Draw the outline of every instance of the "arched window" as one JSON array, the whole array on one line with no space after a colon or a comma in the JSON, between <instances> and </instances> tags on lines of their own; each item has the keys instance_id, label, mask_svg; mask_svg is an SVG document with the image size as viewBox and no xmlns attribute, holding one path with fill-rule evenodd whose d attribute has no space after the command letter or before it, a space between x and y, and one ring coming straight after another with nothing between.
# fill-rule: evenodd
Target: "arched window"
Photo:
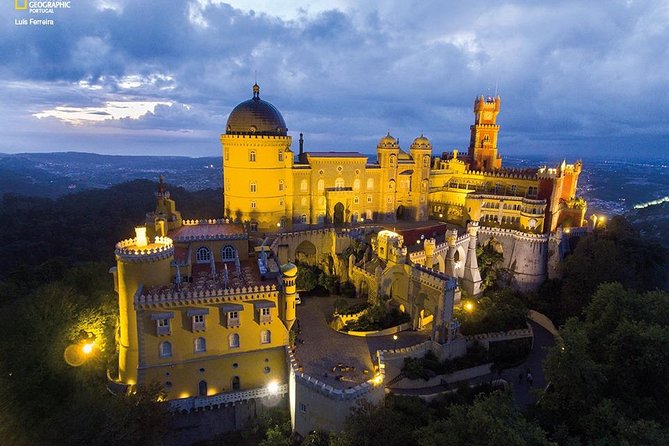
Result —
<instances>
[{"instance_id":1,"label":"arched window","mask_svg":"<svg viewBox=\"0 0 669 446\"><path fill-rule=\"evenodd\" d=\"M231 333L228 338L229 344L229 348L239 348L240 346L240 339L239 334L235 333Z\"/></svg>"},{"instance_id":2,"label":"arched window","mask_svg":"<svg viewBox=\"0 0 669 446\"><path fill-rule=\"evenodd\" d=\"M359 198L360 197L356 196L354 198L354 204L359 204Z\"/></svg>"},{"instance_id":3,"label":"arched window","mask_svg":"<svg viewBox=\"0 0 669 446\"><path fill-rule=\"evenodd\" d=\"M307 216L306 214L302 214L300 218L300 222L303 224L306 224L307 222Z\"/></svg>"},{"instance_id":4,"label":"arched window","mask_svg":"<svg viewBox=\"0 0 669 446\"><path fill-rule=\"evenodd\" d=\"M256 160L256 152L253 150L252 149L249 153L249 161L251 162L255 162Z\"/></svg>"},{"instance_id":5,"label":"arched window","mask_svg":"<svg viewBox=\"0 0 669 446\"><path fill-rule=\"evenodd\" d=\"M250 192L255 193L257 190L257 186L256 182L251 182L250 185Z\"/></svg>"},{"instance_id":6,"label":"arched window","mask_svg":"<svg viewBox=\"0 0 669 446\"><path fill-rule=\"evenodd\" d=\"M395 155L391 155L390 158L390 160L389 165L391 166L395 166L395 163L396 159Z\"/></svg>"},{"instance_id":7,"label":"arched window","mask_svg":"<svg viewBox=\"0 0 669 446\"><path fill-rule=\"evenodd\" d=\"M223 261L231 261L235 259L237 255L237 251L233 246L227 245L221 250L221 257Z\"/></svg>"},{"instance_id":8,"label":"arched window","mask_svg":"<svg viewBox=\"0 0 669 446\"><path fill-rule=\"evenodd\" d=\"M282 157L284 156L283 153L283 149L281 148L279 149L278 150L278 160L279 162L283 161L284 158Z\"/></svg>"},{"instance_id":9,"label":"arched window","mask_svg":"<svg viewBox=\"0 0 669 446\"><path fill-rule=\"evenodd\" d=\"M261 333L261 343L263 344L267 344L271 343L271 332L268 330L262 330Z\"/></svg>"},{"instance_id":10,"label":"arched window","mask_svg":"<svg viewBox=\"0 0 669 446\"><path fill-rule=\"evenodd\" d=\"M372 178L368 178L367 181L367 189L370 190L374 188L374 179Z\"/></svg>"},{"instance_id":11,"label":"arched window","mask_svg":"<svg viewBox=\"0 0 669 446\"><path fill-rule=\"evenodd\" d=\"M339 188L338 189L346 187L345 186L345 182L343 178L340 177L335 180L335 188Z\"/></svg>"},{"instance_id":12,"label":"arched window","mask_svg":"<svg viewBox=\"0 0 669 446\"><path fill-rule=\"evenodd\" d=\"M301 200L301 205L303 206L307 206L308 202L308 201L307 197L302 197Z\"/></svg>"},{"instance_id":13,"label":"arched window","mask_svg":"<svg viewBox=\"0 0 669 446\"><path fill-rule=\"evenodd\" d=\"M198 248L196 252L196 262L199 263L209 263L211 260L211 252L208 247L201 246L203 247Z\"/></svg>"},{"instance_id":14,"label":"arched window","mask_svg":"<svg viewBox=\"0 0 669 446\"><path fill-rule=\"evenodd\" d=\"M300 191L303 192L307 192L308 190L308 183L306 179L302 179L300 185Z\"/></svg>"},{"instance_id":15,"label":"arched window","mask_svg":"<svg viewBox=\"0 0 669 446\"><path fill-rule=\"evenodd\" d=\"M360 189L360 181L359 179L355 179L353 183L353 189L357 191L358 190Z\"/></svg>"},{"instance_id":16,"label":"arched window","mask_svg":"<svg viewBox=\"0 0 669 446\"><path fill-rule=\"evenodd\" d=\"M172 356L172 345L169 341L165 341L160 343L160 347L159 354L161 358L170 357Z\"/></svg>"},{"instance_id":17,"label":"arched window","mask_svg":"<svg viewBox=\"0 0 669 446\"><path fill-rule=\"evenodd\" d=\"M284 180L280 179L282 180L279 180L279 191L284 191Z\"/></svg>"},{"instance_id":18,"label":"arched window","mask_svg":"<svg viewBox=\"0 0 669 446\"><path fill-rule=\"evenodd\" d=\"M198 383L198 395L201 396L207 396L207 382L204 380L203 380Z\"/></svg>"},{"instance_id":19,"label":"arched window","mask_svg":"<svg viewBox=\"0 0 669 446\"><path fill-rule=\"evenodd\" d=\"M324 190L324 181L323 179L319 179L317 185L317 189L319 193L322 193Z\"/></svg>"},{"instance_id":20,"label":"arched window","mask_svg":"<svg viewBox=\"0 0 669 446\"><path fill-rule=\"evenodd\" d=\"M206 342L205 338L201 337L197 337L199 338L196 338L194 344L194 348L195 352L205 352L206 350Z\"/></svg>"},{"instance_id":21,"label":"arched window","mask_svg":"<svg viewBox=\"0 0 669 446\"><path fill-rule=\"evenodd\" d=\"M424 167L428 167L429 166L430 158L429 156L425 156L423 160L423 165Z\"/></svg>"}]
</instances>

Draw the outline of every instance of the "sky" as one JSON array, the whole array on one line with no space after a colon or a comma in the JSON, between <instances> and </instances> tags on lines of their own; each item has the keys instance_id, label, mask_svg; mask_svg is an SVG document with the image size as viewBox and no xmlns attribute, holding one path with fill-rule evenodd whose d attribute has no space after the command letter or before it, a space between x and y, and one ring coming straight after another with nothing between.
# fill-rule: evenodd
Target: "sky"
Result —
<instances>
[{"instance_id":1,"label":"sky","mask_svg":"<svg viewBox=\"0 0 669 446\"><path fill-rule=\"evenodd\" d=\"M380 137L390 132L405 150L420 133L431 139L434 153L467 148L474 100L477 95L501 95L499 150L505 156L539 155L551 158L568 157L669 158L669 2L663 0L519 1L480 0L475 2L432 0L415 1L291 0L186 0L74 0L50 13L15 9L28 0L1 0L0 13L0 153L80 151L107 154L221 156L219 136L233 107L252 96L251 85L258 80L261 98L274 104L283 114L296 148L299 132L305 134L305 149L373 152ZM23 20L53 20L51 25L23 25Z\"/></svg>"}]
</instances>

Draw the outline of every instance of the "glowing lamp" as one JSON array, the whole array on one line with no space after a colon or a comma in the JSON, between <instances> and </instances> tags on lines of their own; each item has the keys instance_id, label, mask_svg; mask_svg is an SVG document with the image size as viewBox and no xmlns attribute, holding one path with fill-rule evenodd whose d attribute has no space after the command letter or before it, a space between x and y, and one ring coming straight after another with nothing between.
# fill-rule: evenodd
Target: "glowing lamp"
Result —
<instances>
[{"instance_id":1,"label":"glowing lamp","mask_svg":"<svg viewBox=\"0 0 669 446\"><path fill-rule=\"evenodd\" d=\"M271 382L267 384L267 390L271 395L275 395L278 394L279 390L279 385L277 381L271 381Z\"/></svg>"},{"instance_id":2,"label":"glowing lamp","mask_svg":"<svg viewBox=\"0 0 669 446\"><path fill-rule=\"evenodd\" d=\"M148 245L148 241L146 235L146 227L142 226L138 227L135 227L136 241L136 246L139 247L145 247Z\"/></svg>"},{"instance_id":3,"label":"glowing lamp","mask_svg":"<svg viewBox=\"0 0 669 446\"><path fill-rule=\"evenodd\" d=\"M90 355L93 351L94 346L94 342L89 342L91 343L84 343L82 347L82 352L86 355Z\"/></svg>"},{"instance_id":4,"label":"glowing lamp","mask_svg":"<svg viewBox=\"0 0 669 446\"><path fill-rule=\"evenodd\" d=\"M393 340L396 341L398 340L398 336L396 335L397 334L393 335Z\"/></svg>"},{"instance_id":5,"label":"glowing lamp","mask_svg":"<svg viewBox=\"0 0 669 446\"><path fill-rule=\"evenodd\" d=\"M474 304L470 301L468 301L464 303L464 309L468 312L472 312L474 309Z\"/></svg>"}]
</instances>

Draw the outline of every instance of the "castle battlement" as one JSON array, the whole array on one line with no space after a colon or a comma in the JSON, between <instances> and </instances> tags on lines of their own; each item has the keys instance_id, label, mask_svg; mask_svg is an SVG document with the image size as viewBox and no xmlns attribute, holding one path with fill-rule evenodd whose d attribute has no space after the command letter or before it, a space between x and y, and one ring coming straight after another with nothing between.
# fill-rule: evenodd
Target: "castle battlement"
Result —
<instances>
[{"instance_id":1,"label":"castle battlement","mask_svg":"<svg viewBox=\"0 0 669 446\"><path fill-rule=\"evenodd\" d=\"M153 243L143 246L139 246L136 238L122 240L116 244L115 254L118 260L131 263L136 263L151 262L168 258L174 255L174 245L172 239L166 237L156 236Z\"/></svg>"},{"instance_id":2,"label":"castle battlement","mask_svg":"<svg viewBox=\"0 0 669 446\"><path fill-rule=\"evenodd\" d=\"M468 175L480 175L488 177L505 178L514 179L518 179L535 180L539 178L537 174L531 174L514 172L504 171L493 171L471 170L466 170L464 173Z\"/></svg>"},{"instance_id":3,"label":"castle battlement","mask_svg":"<svg viewBox=\"0 0 669 446\"><path fill-rule=\"evenodd\" d=\"M233 135L221 134L221 139L225 138L233 140L238 139L260 139L273 140L284 141L288 139L293 139L289 136L268 135L262 134L239 134L237 133Z\"/></svg>"},{"instance_id":4,"label":"castle battlement","mask_svg":"<svg viewBox=\"0 0 669 446\"><path fill-rule=\"evenodd\" d=\"M230 223L229 219L193 219L189 220L182 220L182 224L186 226L203 225L212 225L217 224L217 225Z\"/></svg>"},{"instance_id":5,"label":"castle battlement","mask_svg":"<svg viewBox=\"0 0 669 446\"><path fill-rule=\"evenodd\" d=\"M278 297L277 285L265 285L223 289L191 290L180 291L168 290L135 296L134 303L136 308L144 308L174 306L204 304L213 304L240 301L251 301L259 299L274 299Z\"/></svg>"},{"instance_id":6,"label":"castle battlement","mask_svg":"<svg viewBox=\"0 0 669 446\"><path fill-rule=\"evenodd\" d=\"M512 236L516 238L528 241L535 242L546 242L549 238L549 234L535 234L527 233L520 231L512 229L500 228L495 228L482 226L479 228L479 232L495 236Z\"/></svg>"},{"instance_id":7,"label":"castle battlement","mask_svg":"<svg viewBox=\"0 0 669 446\"><path fill-rule=\"evenodd\" d=\"M247 233L239 233L235 234L229 234L207 235L191 235L175 236L173 241L184 243L182 242L203 241L211 241L234 240L243 240L248 238Z\"/></svg>"},{"instance_id":8,"label":"castle battlement","mask_svg":"<svg viewBox=\"0 0 669 446\"><path fill-rule=\"evenodd\" d=\"M412 270L412 277L425 285L440 290L455 290L457 286L457 281L453 278L443 273L431 269L419 264L414 264Z\"/></svg>"}]
</instances>

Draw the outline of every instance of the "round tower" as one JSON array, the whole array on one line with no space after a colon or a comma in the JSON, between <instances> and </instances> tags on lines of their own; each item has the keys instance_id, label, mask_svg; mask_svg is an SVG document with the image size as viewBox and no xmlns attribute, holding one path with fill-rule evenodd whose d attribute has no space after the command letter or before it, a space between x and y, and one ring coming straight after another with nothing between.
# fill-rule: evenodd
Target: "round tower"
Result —
<instances>
[{"instance_id":1,"label":"round tower","mask_svg":"<svg viewBox=\"0 0 669 446\"><path fill-rule=\"evenodd\" d=\"M249 223L251 231L276 231L281 225L290 223L286 210L286 196L290 194L288 181L286 156L292 158L292 152L287 151L291 144L291 137L287 135L286 124L279 110L270 103L260 99L260 87L255 83L252 98L236 106L231 113L226 124L226 132L220 137L223 153L224 202L224 214L235 221Z\"/></svg>"},{"instance_id":2,"label":"round tower","mask_svg":"<svg viewBox=\"0 0 669 446\"><path fill-rule=\"evenodd\" d=\"M297 266L291 263L288 263L281 266L281 271L284 291L283 318L288 330L290 330L296 319L296 278L298 270Z\"/></svg>"},{"instance_id":3,"label":"round tower","mask_svg":"<svg viewBox=\"0 0 669 446\"><path fill-rule=\"evenodd\" d=\"M172 278L171 265L174 259L174 245L170 238L157 236L152 243L146 237L146 227L138 227L136 231L136 238L124 240L116 244L115 256L117 263L117 281L119 300L119 321L120 325L119 352L119 378L121 382L130 385L137 385L137 370L139 363L137 325L137 316L134 304L135 296L143 290L159 285L169 284Z\"/></svg>"}]
</instances>

